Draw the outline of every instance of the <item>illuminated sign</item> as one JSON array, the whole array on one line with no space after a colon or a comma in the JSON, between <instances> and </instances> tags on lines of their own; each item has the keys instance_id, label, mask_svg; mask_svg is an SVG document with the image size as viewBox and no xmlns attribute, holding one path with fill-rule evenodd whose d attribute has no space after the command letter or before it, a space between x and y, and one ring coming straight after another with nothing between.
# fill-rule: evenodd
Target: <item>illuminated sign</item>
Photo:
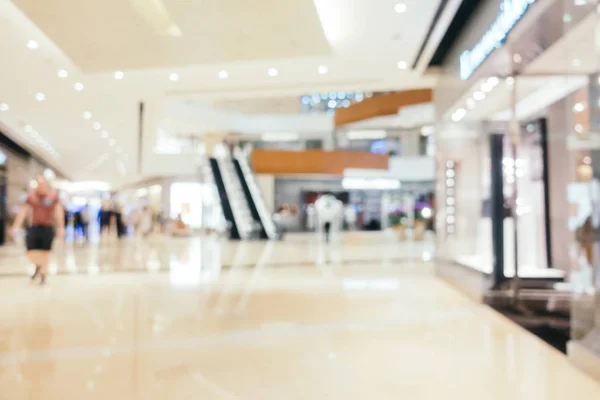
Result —
<instances>
[{"instance_id":1,"label":"illuminated sign","mask_svg":"<svg viewBox=\"0 0 600 400\"><path fill-rule=\"evenodd\" d=\"M492 52L503 45L508 35L513 28L521 19L532 3L533 4L537 0L502 0L500 8L500 12L491 27L474 47L470 50L463 52L460 58L460 75L462 80L467 80Z\"/></svg>"},{"instance_id":2,"label":"illuminated sign","mask_svg":"<svg viewBox=\"0 0 600 400\"><path fill-rule=\"evenodd\" d=\"M0 150L0 165L3 165L6 161L7 157L5 153Z\"/></svg>"}]
</instances>

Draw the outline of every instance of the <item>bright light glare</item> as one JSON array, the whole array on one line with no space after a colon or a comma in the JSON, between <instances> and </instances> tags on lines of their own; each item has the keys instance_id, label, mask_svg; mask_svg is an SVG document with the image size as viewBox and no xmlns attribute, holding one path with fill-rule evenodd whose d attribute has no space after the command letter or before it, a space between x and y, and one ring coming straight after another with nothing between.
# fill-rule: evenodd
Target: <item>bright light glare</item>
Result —
<instances>
[{"instance_id":1,"label":"bright light glare","mask_svg":"<svg viewBox=\"0 0 600 400\"><path fill-rule=\"evenodd\" d=\"M348 177L343 179L342 184L345 189L354 190L394 190L399 189L401 185L400 181L396 179L386 178L352 178Z\"/></svg>"},{"instance_id":2,"label":"bright light glare","mask_svg":"<svg viewBox=\"0 0 600 400\"><path fill-rule=\"evenodd\" d=\"M356 130L347 132L347 138L350 140L372 140L385 138L387 136L387 132L384 130Z\"/></svg>"},{"instance_id":3,"label":"bright light glare","mask_svg":"<svg viewBox=\"0 0 600 400\"><path fill-rule=\"evenodd\" d=\"M403 13L407 11L407 5L403 3L399 3L395 5L394 9L396 13Z\"/></svg>"},{"instance_id":4,"label":"bright light glare","mask_svg":"<svg viewBox=\"0 0 600 400\"><path fill-rule=\"evenodd\" d=\"M432 212L431 208L426 207L421 210L421 214L423 218L427 219L431 218L432 214Z\"/></svg>"},{"instance_id":5,"label":"bright light glare","mask_svg":"<svg viewBox=\"0 0 600 400\"><path fill-rule=\"evenodd\" d=\"M297 133L289 132L275 132L273 133L266 133L262 135L261 140L267 142L290 141L295 141L299 139L299 137Z\"/></svg>"}]
</instances>

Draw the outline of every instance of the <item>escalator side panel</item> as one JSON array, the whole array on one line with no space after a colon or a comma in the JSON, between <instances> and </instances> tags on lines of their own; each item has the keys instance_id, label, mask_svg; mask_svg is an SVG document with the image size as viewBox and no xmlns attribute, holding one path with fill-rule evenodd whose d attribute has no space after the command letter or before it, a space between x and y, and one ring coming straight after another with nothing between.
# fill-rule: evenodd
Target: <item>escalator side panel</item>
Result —
<instances>
[{"instance_id":1,"label":"escalator side panel","mask_svg":"<svg viewBox=\"0 0 600 400\"><path fill-rule=\"evenodd\" d=\"M226 221L230 223L230 239L235 240L240 240L241 238L233 213L229 200L221 172L219 166L218 161L214 158L210 158L210 165L214 178L215 184L216 184L223 212Z\"/></svg>"},{"instance_id":2,"label":"escalator side panel","mask_svg":"<svg viewBox=\"0 0 600 400\"><path fill-rule=\"evenodd\" d=\"M246 179L243 172L238 160L234 158L232 161L237 175L243 191L247 204L251 214L254 221L260 224L260 235L261 239L268 239L268 235L262 222L254 199L253 198Z\"/></svg>"}]
</instances>

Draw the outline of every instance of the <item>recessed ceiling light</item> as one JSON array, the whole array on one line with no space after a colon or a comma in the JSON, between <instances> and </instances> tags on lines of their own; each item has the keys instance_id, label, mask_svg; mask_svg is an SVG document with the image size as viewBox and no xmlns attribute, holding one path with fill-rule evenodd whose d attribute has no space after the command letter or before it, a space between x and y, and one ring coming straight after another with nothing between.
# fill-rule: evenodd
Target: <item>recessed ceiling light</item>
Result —
<instances>
[{"instance_id":1,"label":"recessed ceiling light","mask_svg":"<svg viewBox=\"0 0 600 400\"><path fill-rule=\"evenodd\" d=\"M583 125L581 124L576 124L574 128L577 133L582 133L584 130Z\"/></svg>"},{"instance_id":2,"label":"recessed ceiling light","mask_svg":"<svg viewBox=\"0 0 600 400\"><path fill-rule=\"evenodd\" d=\"M472 98L468 98L466 101L466 105L469 110L476 108L476 103Z\"/></svg>"},{"instance_id":3,"label":"recessed ceiling light","mask_svg":"<svg viewBox=\"0 0 600 400\"><path fill-rule=\"evenodd\" d=\"M509 86L513 86L515 82L515 78L513 77L508 77L506 80L506 84Z\"/></svg>"},{"instance_id":4,"label":"recessed ceiling light","mask_svg":"<svg viewBox=\"0 0 600 400\"><path fill-rule=\"evenodd\" d=\"M268 75L272 77L274 77L278 75L278 70L274 68L269 68L268 71Z\"/></svg>"},{"instance_id":5,"label":"recessed ceiling light","mask_svg":"<svg viewBox=\"0 0 600 400\"><path fill-rule=\"evenodd\" d=\"M91 119L92 117L92 113L88 111L87 111L83 113L83 118L87 120Z\"/></svg>"},{"instance_id":6,"label":"recessed ceiling light","mask_svg":"<svg viewBox=\"0 0 600 400\"><path fill-rule=\"evenodd\" d=\"M40 92L35 95L36 100L41 102L45 100L45 94Z\"/></svg>"},{"instance_id":7,"label":"recessed ceiling light","mask_svg":"<svg viewBox=\"0 0 600 400\"><path fill-rule=\"evenodd\" d=\"M577 103L573 106L573 111L576 112L583 112L585 109L585 103L581 102Z\"/></svg>"},{"instance_id":8,"label":"recessed ceiling light","mask_svg":"<svg viewBox=\"0 0 600 400\"><path fill-rule=\"evenodd\" d=\"M94 122L93 125L93 129L95 130L99 130L103 127L102 126L99 122Z\"/></svg>"},{"instance_id":9,"label":"recessed ceiling light","mask_svg":"<svg viewBox=\"0 0 600 400\"><path fill-rule=\"evenodd\" d=\"M124 72L120 71L116 71L114 74L114 78L117 80L122 80L124 77Z\"/></svg>"},{"instance_id":10,"label":"recessed ceiling light","mask_svg":"<svg viewBox=\"0 0 600 400\"><path fill-rule=\"evenodd\" d=\"M169 79L174 82L179 80L179 75L176 73L172 73L169 75Z\"/></svg>"},{"instance_id":11,"label":"recessed ceiling light","mask_svg":"<svg viewBox=\"0 0 600 400\"><path fill-rule=\"evenodd\" d=\"M29 133L33 131L33 127L30 125L25 125L24 127L24 131Z\"/></svg>"},{"instance_id":12,"label":"recessed ceiling light","mask_svg":"<svg viewBox=\"0 0 600 400\"><path fill-rule=\"evenodd\" d=\"M581 66L581 60L579 58L575 58L574 60L573 58L572 64L574 67L578 67Z\"/></svg>"},{"instance_id":13,"label":"recessed ceiling light","mask_svg":"<svg viewBox=\"0 0 600 400\"><path fill-rule=\"evenodd\" d=\"M9 109L9 108L8 104L4 103L0 103L0 111L8 111Z\"/></svg>"},{"instance_id":14,"label":"recessed ceiling light","mask_svg":"<svg viewBox=\"0 0 600 400\"><path fill-rule=\"evenodd\" d=\"M572 20L572 16L570 14L566 13L563 16L563 22L566 23L570 23Z\"/></svg>"},{"instance_id":15,"label":"recessed ceiling light","mask_svg":"<svg viewBox=\"0 0 600 400\"><path fill-rule=\"evenodd\" d=\"M520 54L516 53L513 56L513 61L517 64L521 63L522 61L522 56Z\"/></svg>"},{"instance_id":16,"label":"recessed ceiling light","mask_svg":"<svg viewBox=\"0 0 600 400\"><path fill-rule=\"evenodd\" d=\"M79 92L83 91L84 87L84 85L82 83L78 82L74 84L74 90Z\"/></svg>"},{"instance_id":17,"label":"recessed ceiling light","mask_svg":"<svg viewBox=\"0 0 600 400\"><path fill-rule=\"evenodd\" d=\"M488 77L487 83L493 87L497 86L499 83L499 78L495 77L490 77L489 79Z\"/></svg>"},{"instance_id":18,"label":"recessed ceiling light","mask_svg":"<svg viewBox=\"0 0 600 400\"><path fill-rule=\"evenodd\" d=\"M328 72L328 67L323 65L322 65L318 67L318 73L321 74L327 74Z\"/></svg>"},{"instance_id":19,"label":"recessed ceiling light","mask_svg":"<svg viewBox=\"0 0 600 400\"><path fill-rule=\"evenodd\" d=\"M65 69L61 69L57 71L57 74L59 78L64 79L68 77L68 71L64 70Z\"/></svg>"},{"instance_id":20,"label":"recessed ceiling light","mask_svg":"<svg viewBox=\"0 0 600 400\"><path fill-rule=\"evenodd\" d=\"M395 12L398 13L403 13L407 11L407 5L403 3L397 3L394 7Z\"/></svg>"},{"instance_id":21,"label":"recessed ceiling light","mask_svg":"<svg viewBox=\"0 0 600 400\"><path fill-rule=\"evenodd\" d=\"M576 6L580 6L587 5L589 1L589 0L575 0L574 3Z\"/></svg>"},{"instance_id":22,"label":"recessed ceiling light","mask_svg":"<svg viewBox=\"0 0 600 400\"><path fill-rule=\"evenodd\" d=\"M227 79L228 77L228 72L224 70L223 70L218 73L218 77L221 79Z\"/></svg>"},{"instance_id":23,"label":"recessed ceiling light","mask_svg":"<svg viewBox=\"0 0 600 400\"><path fill-rule=\"evenodd\" d=\"M473 98L476 100L483 100L486 96L484 92L480 91L477 91L473 93Z\"/></svg>"},{"instance_id":24,"label":"recessed ceiling light","mask_svg":"<svg viewBox=\"0 0 600 400\"><path fill-rule=\"evenodd\" d=\"M397 63L397 68L402 70L406 70L408 67L408 63L405 61L401 61Z\"/></svg>"},{"instance_id":25,"label":"recessed ceiling light","mask_svg":"<svg viewBox=\"0 0 600 400\"><path fill-rule=\"evenodd\" d=\"M106 138L104 139L108 138L108 134L109 135L107 131L105 130L104 129L101 133L102 138Z\"/></svg>"},{"instance_id":26,"label":"recessed ceiling light","mask_svg":"<svg viewBox=\"0 0 600 400\"><path fill-rule=\"evenodd\" d=\"M109 141L109 145L112 146L114 146L116 143L115 139L110 139Z\"/></svg>"},{"instance_id":27,"label":"recessed ceiling light","mask_svg":"<svg viewBox=\"0 0 600 400\"><path fill-rule=\"evenodd\" d=\"M37 49L39 46L38 42L34 40L29 40L27 43L27 47L30 49Z\"/></svg>"}]
</instances>

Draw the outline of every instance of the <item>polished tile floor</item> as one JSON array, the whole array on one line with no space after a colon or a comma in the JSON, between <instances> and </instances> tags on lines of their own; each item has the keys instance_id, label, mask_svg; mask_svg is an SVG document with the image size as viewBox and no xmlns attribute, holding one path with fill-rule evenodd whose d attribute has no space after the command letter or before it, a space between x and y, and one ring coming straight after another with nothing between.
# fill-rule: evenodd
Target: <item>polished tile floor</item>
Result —
<instances>
[{"instance_id":1,"label":"polished tile floor","mask_svg":"<svg viewBox=\"0 0 600 400\"><path fill-rule=\"evenodd\" d=\"M380 234L346 234L342 243L320 245L312 235L291 235L281 243L229 243L214 239L168 239L156 237L143 242L104 243L96 247L59 246L50 283L44 288L29 285L25 275L28 267L17 247L0 249L0 333L0 400L132 399L392 399L529 400L600 399L600 385L573 368L563 355L482 305L475 304L435 277L432 243L399 243Z\"/></svg>"}]
</instances>

